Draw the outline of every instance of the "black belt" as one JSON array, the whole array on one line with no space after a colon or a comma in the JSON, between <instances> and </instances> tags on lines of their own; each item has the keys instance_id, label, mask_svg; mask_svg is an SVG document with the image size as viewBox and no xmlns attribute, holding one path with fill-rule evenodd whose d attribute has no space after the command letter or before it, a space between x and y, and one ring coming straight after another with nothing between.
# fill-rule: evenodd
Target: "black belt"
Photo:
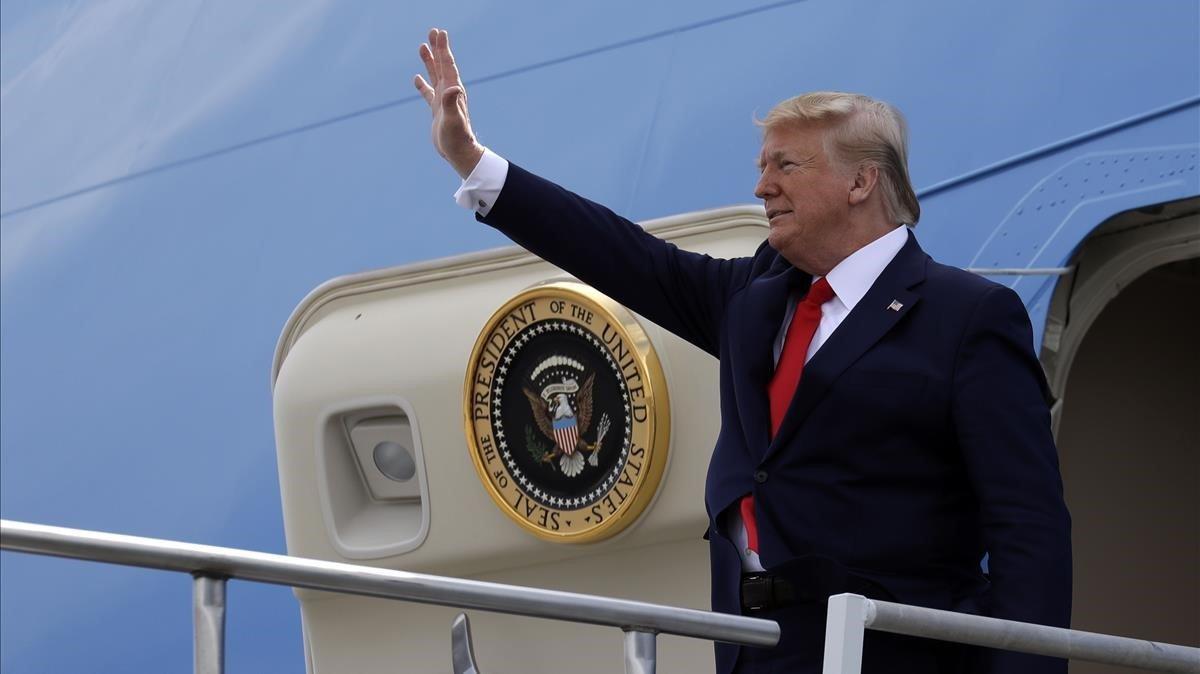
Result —
<instances>
[{"instance_id":1,"label":"black belt","mask_svg":"<svg viewBox=\"0 0 1200 674\"><path fill-rule=\"evenodd\" d=\"M816 557L794 560L784 565L775 572L746 573L741 578L741 598L742 608L745 613L755 613L801 603L816 602L825 602L829 596L844 593L853 593L877 599L892 599L891 595L877 583L849 572L831 559Z\"/></svg>"}]
</instances>

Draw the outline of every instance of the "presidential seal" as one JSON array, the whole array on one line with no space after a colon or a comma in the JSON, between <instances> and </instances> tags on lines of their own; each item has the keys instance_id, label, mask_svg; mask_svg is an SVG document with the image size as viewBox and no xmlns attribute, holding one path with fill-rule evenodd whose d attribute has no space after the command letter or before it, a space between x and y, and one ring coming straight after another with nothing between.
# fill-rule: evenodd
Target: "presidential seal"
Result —
<instances>
[{"instance_id":1,"label":"presidential seal","mask_svg":"<svg viewBox=\"0 0 1200 674\"><path fill-rule=\"evenodd\" d=\"M586 285L576 282L553 282L529 288L511 299L491 317L476 341L467 372L464 405L469 450L479 477L497 506L525 529L544 539L561 542L589 542L608 538L633 522L653 497L665 467L669 433L669 407L662 369L646 334L627 310Z\"/></svg>"}]
</instances>

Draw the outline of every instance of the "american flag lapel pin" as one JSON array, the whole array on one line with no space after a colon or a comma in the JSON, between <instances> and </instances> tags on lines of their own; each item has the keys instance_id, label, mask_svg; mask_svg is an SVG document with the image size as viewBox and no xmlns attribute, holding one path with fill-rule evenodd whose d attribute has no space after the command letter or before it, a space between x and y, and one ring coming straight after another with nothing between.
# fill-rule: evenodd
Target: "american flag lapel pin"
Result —
<instances>
[{"instance_id":1,"label":"american flag lapel pin","mask_svg":"<svg viewBox=\"0 0 1200 674\"><path fill-rule=\"evenodd\" d=\"M895 311L899 312L904 305L897 300L893 300L887 308L888 310Z\"/></svg>"}]
</instances>

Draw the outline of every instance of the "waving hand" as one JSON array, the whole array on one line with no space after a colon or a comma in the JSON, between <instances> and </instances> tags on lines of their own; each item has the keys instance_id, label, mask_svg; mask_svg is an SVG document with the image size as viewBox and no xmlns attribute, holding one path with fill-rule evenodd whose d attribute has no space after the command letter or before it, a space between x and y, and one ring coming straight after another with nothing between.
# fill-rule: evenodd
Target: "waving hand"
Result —
<instances>
[{"instance_id":1,"label":"waving hand","mask_svg":"<svg viewBox=\"0 0 1200 674\"><path fill-rule=\"evenodd\" d=\"M419 74L414 77L414 86L430 106L432 114L432 141L439 154L449 162L463 179L467 177L483 155L483 148L478 142L471 127L467 104L467 96L451 51L447 31L434 28L430 30L428 43L420 45L419 52L429 78L428 82Z\"/></svg>"}]
</instances>

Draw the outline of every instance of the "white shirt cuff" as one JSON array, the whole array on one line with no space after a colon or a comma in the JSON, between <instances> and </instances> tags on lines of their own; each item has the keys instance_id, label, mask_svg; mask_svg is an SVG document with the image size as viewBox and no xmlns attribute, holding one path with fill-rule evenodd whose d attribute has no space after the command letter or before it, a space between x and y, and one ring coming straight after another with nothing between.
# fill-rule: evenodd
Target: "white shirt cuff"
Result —
<instances>
[{"instance_id":1,"label":"white shirt cuff","mask_svg":"<svg viewBox=\"0 0 1200 674\"><path fill-rule=\"evenodd\" d=\"M473 170L454 194L455 201L462 207L475 210L481 216L487 216L503 188L506 180L509 164L506 160L485 147L483 155Z\"/></svg>"}]
</instances>

